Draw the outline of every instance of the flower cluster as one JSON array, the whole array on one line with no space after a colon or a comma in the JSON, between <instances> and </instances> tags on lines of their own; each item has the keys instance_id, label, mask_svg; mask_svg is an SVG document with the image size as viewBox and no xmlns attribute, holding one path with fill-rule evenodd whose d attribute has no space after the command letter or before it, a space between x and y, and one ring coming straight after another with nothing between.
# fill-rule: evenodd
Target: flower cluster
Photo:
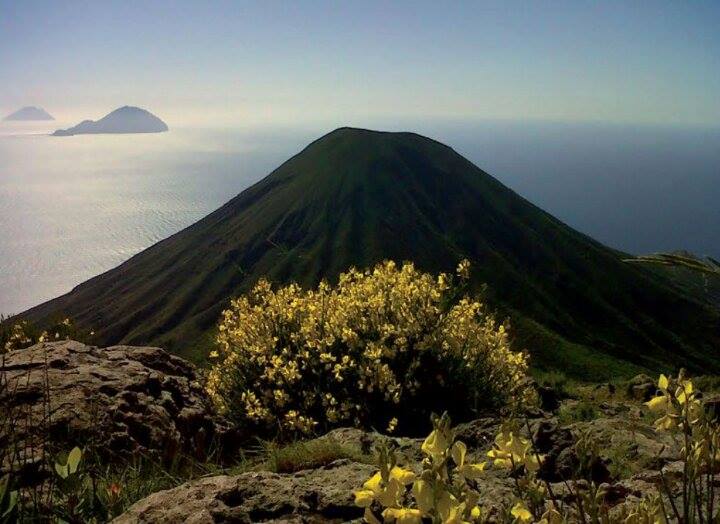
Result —
<instances>
[{"instance_id":1,"label":"flower cluster","mask_svg":"<svg viewBox=\"0 0 720 524\"><path fill-rule=\"evenodd\" d=\"M27 347L33 343L33 342L26 332L27 325L28 325L27 321L21 321L13 325L8 329L3 338L5 339L2 349L5 352L15 349Z\"/></svg>"},{"instance_id":2,"label":"flower cluster","mask_svg":"<svg viewBox=\"0 0 720 524\"><path fill-rule=\"evenodd\" d=\"M355 501L358 506L365 508L364 521L373 524L380 524L372 505L379 506L384 521L402 524L418 524L425 521L461 524L480 521L483 513L478 505L479 494L469 482L480 477L487 463L469 463L466 459L467 448L463 442L455 441L449 418L445 416L433 419L434 429L422 444L422 451L425 456L420 474L398 467L395 462L395 456L384 448L380 449L380 470L364 484L362 489L355 492Z\"/></svg>"},{"instance_id":3,"label":"flower cluster","mask_svg":"<svg viewBox=\"0 0 720 524\"><path fill-rule=\"evenodd\" d=\"M671 514L680 521L680 515L690 515L687 522L720 522L720 512L715 506L717 495L713 473L717 472L720 465L720 426L718 422L718 413L703 401L702 394L694 388L692 381L681 371L675 379L660 374L657 386L659 394L646 403L650 411L659 417L654 424L656 429L673 433L682 440L681 459L683 463L682 488L682 495L676 498L675 494L668 490L664 493L671 503L672 512L663 507L666 514ZM661 500L653 507L663 504Z\"/></svg>"},{"instance_id":4,"label":"flower cluster","mask_svg":"<svg viewBox=\"0 0 720 524\"><path fill-rule=\"evenodd\" d=\"M434 429L420 447L424 455L421 474L416 475L411 470L399 468L395 462L395 456L384 448L379 449L380 470L355 493L355 503L365 509L365 522L379 524L378 509L384 522L394 522L400 524L418 524L422 522L437 522L445 524L468 524L478 522L496 521L497 516L479 507L481 480L490 464L499 468L513 470L513 474L517 474L518 498L507 511L508 521L519 523L560 524L567 521L558 510L555 504L546 505L546 492L534 476L543 458L535 452L532 443L519 435L511 422L503 425L495 440L495 447L487 453L490 462L471 463L467 459L467 447L463 442L455 439L449 416L433 417ZM531 503L529 508L526 499Z\"/></svg>"},{"instance_id":5,"label":"flower cluster","mask_svg":"<svg viewBox=\"0 0 720 524\"><path fill-rule=\"evenodd\" d=\"M90 332L80 331L69 318L59 319L43 326L47 329L42 330L27 320L21 320L11 325L0 316L0 353L7 352L13 350L22 349L38 343L60 340L70 340L70 339L89 342L94 332Z\"/></svg>"},{"instance_id":6,"label":"flower cluster","mask_svg":"<svg viewBox=\"0 0 720 524\"><path fill-rule=\"evenodd\" d=\"M646 403L651 412L662 416L654 422L655 429L669 431L676 429L683 429L686 422L691 426L696 425L701 419L703 412L701 403L693 387L691 380L687 379L681 374L671 388L670 380L662 373L657 384L659 394Z\"/></svg>"},{"instance_id":7,"label":"flower cluster","mask_svg":"<svg viewBox=\"0 0 720 524\"><path fill-rule=\"evenodd\" d=\"M541 457L533 450L532 442L519 435L506 424L498 434L495 439L494 448L487 453L488 457L492 459L495 466L508 469L515 469L522 466L529 472L534 472L539 469Z\"/></svg>"},{"instance_id":8,"label":"flower cluster","mask_svg":"<svg viewBox=\"0 0 720 524\"><path fill-rule=\"evenodd\" d=\"M335 288L324 281L315 289L305 290L293 284L275 290L267 281L260 281L249 294L233 300L219 324L218 349L210 355L215 360L208 377L207 390L220 409L244 422L282 431L309 433L342 424L371 425L392 430L408 423L408 419L426 418L445 392L459 396L458 407L468 411L488 402L502 405L512 400L525 401L530 391L526 380L527 354L511 351L506 326L497 323L480 302L460 295L459 290L468 277L469 265L465 260L458 265L457 276L442 274L435 276L418 271L410 262L399 267L388 261L364 272L352 269L341 275ZM412 418L393 417L390 408L399 413L415 412Z\"/></svg>"},{"instance_id":9,"label":"flower cluster","mask_svg":"<svg viewBox=\"0 0 720 524\"><path fill-rule=\"evenodd\" d=\"M558 497L549 483L538 476L545 458L538 453L532 440L522 436L518 419L508 419L501 426L491 450L487 452L489 462L469 463L466 459L467 449L463 442L455 441L447 415L433 420L434 429L421 446L424 457L419 474L397 466L394 456L385 449L380 450L380 471L355 492L356 505L365 508L365 522L379 524L381 518L385 523L418 524L425 522L460 524L483 522L503 522L517 524L563 524L573 522L618 524L664 524L678 522L705 524L720 522L720 511L717 507L717 473L720 469L720 425L712 404L705 401L682 371L675 379L661 375L658 382L658 395L645 404L660 417L655 422L656 431L671 431L683 445L681 449L682 474L670 480L662 474L657 492L648 492L639 500L628 500L622 505L608 504L611 496L609 484L595 484L590 473L590 466L597 463L599 448L590 431L577 435L573 449L578 462L575 473L563 482L572 497ZM484 474L489 465L507 470L514 482L514 499L499 508L481 507ZM526 420L527 434L531 428Z\"/></svg>"},{"instance_id":10,"label":"flower cluster","mask_svg":"<svg viewBox=\"0 0 720 524\"><path fill-rule=\"evenodd\" d=\"M542 463L543 457L536 451L532 441L520 435L515 420L508 420L502 426L494 441L493 449L487 452L487 456L491 459L494 467L509 470L516 475L517 499L509 512L512 521L520 523L538 522L540 524L560 524L564 520L554 505L545 504L548 492L544 483L538 480L536 475Z\"/></svg>"}]
</instances>

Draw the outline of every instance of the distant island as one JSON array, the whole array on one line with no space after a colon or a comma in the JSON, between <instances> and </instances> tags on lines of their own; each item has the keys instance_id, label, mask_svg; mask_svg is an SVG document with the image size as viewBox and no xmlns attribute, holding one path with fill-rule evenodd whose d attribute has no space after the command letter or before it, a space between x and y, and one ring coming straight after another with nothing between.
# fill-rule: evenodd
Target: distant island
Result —
<instances>
[{"instance_id":1,"label":"distant island","mask_svg":"<svg viewBox=\"0 0 720 524\"><path fill-rule=\"evenodd\" d=\"M5 117L3 120L8 121L41 121L54 120L54 118L42 108L31 106L26 106Z\"/></svg>"},{"instance_id":2,"label":"distant island","mask_svg":"<svg viewBox=\"0 0 720 524\"><path fill-rule=\"evenodd\" d=\"M124 106L113 111L98 121L86 120L75 126L68 129L58 130L53 133L53 136L71 136L79 134L114 134L137 133L155 133L168 131L168 126L159 118L146 110L136 107L128 106Z\"/></svg>"}]
</instances>

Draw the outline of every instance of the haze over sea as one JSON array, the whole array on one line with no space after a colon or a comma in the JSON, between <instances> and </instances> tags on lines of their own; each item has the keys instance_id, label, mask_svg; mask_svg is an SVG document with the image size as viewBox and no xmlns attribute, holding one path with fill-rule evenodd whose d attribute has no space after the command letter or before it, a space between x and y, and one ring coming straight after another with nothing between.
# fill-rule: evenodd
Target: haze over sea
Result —
<instances>
[{"instance_id":1,"label":"haze over sea","mask_svg":"<svg viewBox=\"0 0 720 524\"><path fill-rule=\"evenodd\" d=\"M262 177L314 139L340 125L321 124L292 127L243 127L218 129L170 126L169 133L138 135L93 135L57 138L46 134L77 122L0 123L0 313L13 314L69 291L75 285L123 262L136 253L198 220ZM720 128L635 126L614 124L493 121L405 121L401 123L361 122L358 127L415 131L447 144L535 204L583 232L615 248L634 253L683 249L720 258Z\"/></svg>"}]
</instances>

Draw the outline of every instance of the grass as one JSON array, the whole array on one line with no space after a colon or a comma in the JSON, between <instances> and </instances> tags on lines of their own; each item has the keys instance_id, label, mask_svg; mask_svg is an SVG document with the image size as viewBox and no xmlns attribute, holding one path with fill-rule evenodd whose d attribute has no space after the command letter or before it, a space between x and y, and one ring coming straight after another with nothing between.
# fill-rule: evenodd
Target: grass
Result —
<instances>
[{"instance_id":1,"label":"grass","mask_svg":"<svg viewBox=\"0 0 720 524\"><path fill-rule=\"evenodd\" d=\"M574 392L576 388L576 383L574 380L570 379L561 371L549 371L537 369L531 369L530 372L536 383L542 386L550 388L557 394L560 399L574 397Z\"/></svg>"},{"instance_id":2,"label":"grass","mask_svg":"<svg viewBox=\"0 0 720 524\"><path fill-rule=\"evenodd\" d=\"M308 441L299 441L281 447L272 442L266 444L266 459L263 464L263 468L276 473L292 473L303 470L321 467L341 459L347 459L364 463L374 463L374 457L362 453L359 449L340 443L330 438L322 438Z\"/></svg>"},{"instance_id":3,"label":"grass","mask_svg":"<svg viewBox=\"0 0 720 524\"><path fill-rule=\"evenodd\" d=\"M596 405L591 401L583 399L574 404L561 406L558 412L558 421L563 425L568 425L577 422L585 422L597 419L601 415Z\"/></svg>"},{"instance_id":4,"label":"grass","mask_svg":"<svg viewBox=\"0 0 720 524\"><path fill-rule=\"evenodd\" d=\"M134 503L158 491L174 488L187 481L213 474L221 474L223 471L221 467L212 463L203 463L191 460L175 461L171 466L164 466L148 458L140 457L133 462L120 465L95 465L99 472L98 479L102 486L116 486L118 490L117 499L112 512L115 517L124 512Z\"/></svg>"},{"instance_id":5,"label":"grass","mask_svg":"<svg viewBox=\"0 0 720 524\"><path fill-rule=\"evenodd\" d=\"M582 344L572 342L533 320L528 318L521 318L514 321L515 346L519 348L527 348L531 350L531 364L533 368L533 375L542 376L553 373L560 373L568 378L566 384L581 382L591 383L629 378L639 373L648 372L646 367L628 362L622 359L593 349Z\"/></svg>"}]
</instances>

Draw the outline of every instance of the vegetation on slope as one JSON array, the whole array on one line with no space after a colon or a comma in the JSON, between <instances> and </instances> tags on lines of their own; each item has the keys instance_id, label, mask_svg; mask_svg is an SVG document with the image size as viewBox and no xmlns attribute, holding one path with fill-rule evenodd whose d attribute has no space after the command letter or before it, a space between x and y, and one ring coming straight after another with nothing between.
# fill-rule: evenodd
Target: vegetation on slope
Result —
<instances>
[{"instance_id":1,"label":"vegetation on slope","mask_svg":"<svg viewBox=\"0 0 720 524\"><path fill-rule=\"evenodd\" d=\"M510 316L521 337L543 339L550 345L539 349L534 363L539 367L554 365L558 354L574 357L579 372L586 363L602 370L607 362L616 363L607 369L632 371L638 367L651 368L681 364L693 369L720 370L712 342L717 338L718 314L651 269L622 262L624 256L575 231L517 195L447 146L413 133L388 133L342 128L318 139L266 177L196 224L138 254L120 266L86 282L68 294L24 313L23 318L41 321L60 312L75 319L80 326L95 329L100 343L153 343L200 362L206 357L218 318L231 298L249 290L259 279L312 286L324 278L333 281L349 267L370 267L386 258L399 263L411 259L421 271L450 271L464 257L474 263L473 289L489 284L486 300L502 317Z\"/></svg>"}]
</instances>

